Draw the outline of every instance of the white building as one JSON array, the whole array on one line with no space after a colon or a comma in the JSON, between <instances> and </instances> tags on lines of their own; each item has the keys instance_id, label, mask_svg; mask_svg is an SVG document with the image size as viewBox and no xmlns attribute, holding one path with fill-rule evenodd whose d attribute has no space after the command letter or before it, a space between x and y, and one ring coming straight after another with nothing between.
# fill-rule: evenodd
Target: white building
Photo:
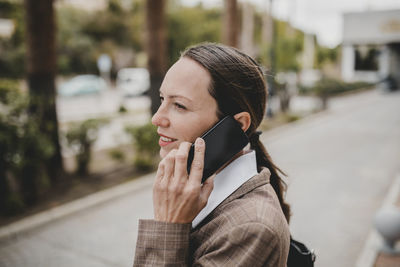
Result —
<instances>
[{"instance_id":1,"label":"white building","mask_svg":"<svg viewBox=\"0 0 400 267\"><path fill-rule=\"evenodd\" d=\"M386 11L372 11L356 13L348 13L344 14L344 23L342 55L342 78L346 81L363 81L376 82L386 78L391 77L396 81L398 88L400 85L400 10L388 10Z\"/></svg>"}]
</instances>

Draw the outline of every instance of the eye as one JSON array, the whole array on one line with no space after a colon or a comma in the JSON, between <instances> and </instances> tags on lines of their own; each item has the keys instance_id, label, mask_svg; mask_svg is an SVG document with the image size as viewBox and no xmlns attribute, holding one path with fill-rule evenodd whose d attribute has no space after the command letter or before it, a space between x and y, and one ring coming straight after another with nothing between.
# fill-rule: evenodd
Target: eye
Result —
<instances>
[{"instance_id":1,"label":"eye","mask_svg":"<svg viewBox=\"0 0 400 267\"><path fill-rule=\"evenodd\" d=\"M175 102L174 105L179 109L186 110L186 107L179 103Z\"/></svg>"},{"instance_id":2,"label":"eye","mask_svg":"<svg viewBox=\"0 0 400 267\"><path fill-rule=\"evenodd\" d=\"M160 101L163 102L164 101L164 97L162 96L160 96Z\"/></svg>"}]
</instances>

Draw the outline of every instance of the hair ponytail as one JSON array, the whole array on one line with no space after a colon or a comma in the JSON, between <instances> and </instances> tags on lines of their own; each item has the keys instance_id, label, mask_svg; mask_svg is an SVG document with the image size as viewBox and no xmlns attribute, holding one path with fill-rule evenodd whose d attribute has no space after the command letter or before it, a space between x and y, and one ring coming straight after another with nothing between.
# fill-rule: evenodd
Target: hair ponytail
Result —
<instances>
[{"instance_id":1,"label":"hair ponytail","mask_svg":"<svg viewBox=\"0 0 400 267\"><path fill-rule=\"evenodd\" d=\"M258 173L262 170L262 167L265 167L269 169L271 173L270 179L270 183L276 193L280 203L280 205L287 221L289 224L291 212L290 205L284 201L284 192L286 191L287 185L279 175L278 172L285 176L287 175L274 164L265 147L258 138L250 139L251 149L255 150L256 154L257 166Z\"/></svg>"}]
</instances>

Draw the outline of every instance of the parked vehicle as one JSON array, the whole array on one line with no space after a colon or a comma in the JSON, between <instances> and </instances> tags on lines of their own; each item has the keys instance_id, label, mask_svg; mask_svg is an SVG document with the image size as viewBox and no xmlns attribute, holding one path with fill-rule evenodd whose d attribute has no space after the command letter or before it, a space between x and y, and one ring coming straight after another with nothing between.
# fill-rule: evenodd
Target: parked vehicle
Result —
<instances>
[{"instance_id":1,"label":"parked vehicle","mask_svg":"<svg viewBox=\"0 0 400 267\"><path fill-rule=\"evenodd\" d=\"M150 76L148 70L145 68L123 68L118 71L117 76L117 87L121 92L124 97L138 96L145 94L149 90L150 86Z\"/></svg>"},{"instance_id":2,"label":"parked vehicle","mask_svg":"<svg viewBox=\"0 0 400 267\"><path fill-rule=\"evenodd\" d=\"M96 94L101 92L107 89L107 85L106 81L102 78L96 75L92 75L86 74L88 75L79 75L75 77L61 85L58 89L58 94L62 96L73 96L91 94Z\"/></svg>"}]
</instances>

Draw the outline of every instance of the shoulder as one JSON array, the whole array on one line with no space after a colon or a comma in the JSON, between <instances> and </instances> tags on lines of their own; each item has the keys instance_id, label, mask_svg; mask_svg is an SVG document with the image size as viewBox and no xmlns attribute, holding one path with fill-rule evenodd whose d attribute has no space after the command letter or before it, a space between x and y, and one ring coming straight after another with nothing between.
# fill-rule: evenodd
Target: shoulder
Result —
<instances>
[{"instance_id":1,"label":"shoulder","mask_svg":"<svg viewBox=\"0 0 400 267\"><path fill-rule=\"evenodd\" d=\"M272 233L274 232L279 233L286 230L288 227L287 223L280 206L279 201L271 185L269 183L258 187L239 198L234 199L220 206L215 212L217 217L224 221L225 224L231 227L242 225L252 224L269 229Z\"/></svg>"},{"instance_id":2,"label":"shoulder","mask_svg":"<svg viewBox=\"0 0 400 267\"><path fill-rule=\"evenodd\" d=\"M278 199L271 185L267 183L257 187L243 195L237 198L230 199L229 201L223 203L214 210L204 222L200 228L195 231L201 235L206 232L214 236L227 232L236 231L242 231L249 234L254 233L265 236L264 238L275 238L284 240L289 239L289 228L280 206Z\"/></svg>"},{"instance_id":3,"label":"shoulder","mask_svg":"<svg viewBox=\"0 0 400 267\"><path fill-rule=\"evenodd\" d=\"M258 255L254 261L266 262L268 257L272 257L270 262L279 262L283 264L274 264L266 266L283 266L286 262L289 247L290 237L289 228L274 191L269 184L264 184L245 194L240 197L224 203L215 209L201 226L191 233L191 243L194 259L198 259L211 252L232 253Z\"/></svg>"}]
</instances>

